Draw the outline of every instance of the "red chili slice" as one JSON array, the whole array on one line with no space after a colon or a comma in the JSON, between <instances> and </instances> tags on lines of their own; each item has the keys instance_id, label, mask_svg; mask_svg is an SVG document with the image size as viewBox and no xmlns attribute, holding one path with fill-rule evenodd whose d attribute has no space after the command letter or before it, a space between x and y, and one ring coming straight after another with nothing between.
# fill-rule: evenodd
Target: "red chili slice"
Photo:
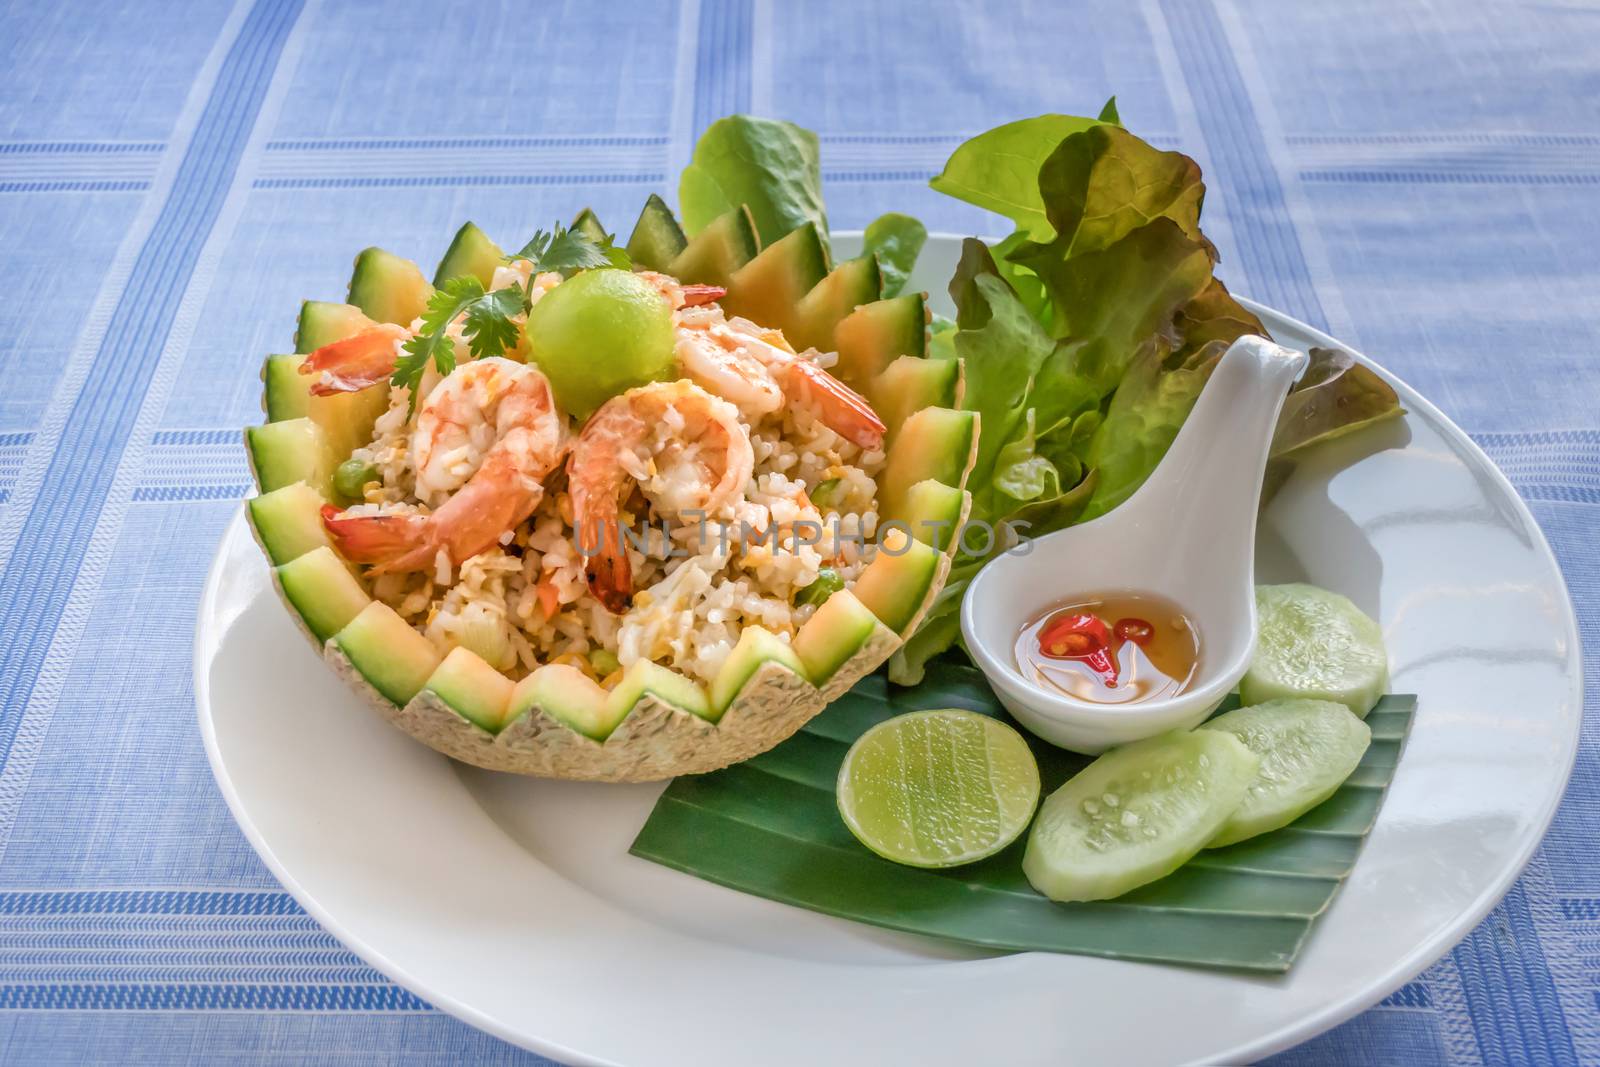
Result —
<instances>
[{"instance_id":1,"label":"red chili slice","mask_svg":"<svg viewBox=\"0 0 1600 1067\"><path fill-rule=\"evenodd\" d=\"M1135 617L1130 617L1118 621L1114 628L1114 634L1119 640L1130 641L1142 647L1147 644L1154 636L1154 626L1146 620Z\"/></svg>"},{"instance_id":2,"label":"red chili slice","mask_svg":"<svg viewBox=\"0 0 1600 1067\"><path fill-rule=\"evenodd\" d=\"M1061 615L1047 623L1039 635L1040 652L1044 656L1061 659L1074 659L1083 661L1112 688L1117 684L1119 672L1117 663L1110 647L1110 632L1105 622L1093 614L1071 613Z\"/></svg>"}]
</instances>

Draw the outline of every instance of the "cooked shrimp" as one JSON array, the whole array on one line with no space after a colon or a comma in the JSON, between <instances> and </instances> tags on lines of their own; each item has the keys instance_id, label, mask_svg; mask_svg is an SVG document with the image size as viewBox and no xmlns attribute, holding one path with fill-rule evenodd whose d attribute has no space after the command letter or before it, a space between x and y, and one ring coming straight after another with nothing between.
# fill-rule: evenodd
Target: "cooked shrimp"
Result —
<instances>
[{"instance_id":1,"label":"cooked shrimp","mask_svg":"<svg viewBox=\"0 0 1600 1067\"><path fill-rule=\"evenodd\" d=\"M824 425L860 447L869 451L881 448L887 427L865 398L810 360L794 356L784 367L782 377L784 390L791 400L815 412Z\"/></svg>"},{"instance_id":2,"label":"cooked shrimp","mask_svg":"<svg viewBox=\"0 0 1600 1067\"><path fill-rule=\"evenodd\" d=\"M421 570L434 566L439 550L446 550L453 566L489 548L532 513L543 495L543 480L564 458L562 417L557 413L547 379L538 369L496 356L458 366L432 391L418 412L411 446L418 498L444 500L432 512L406 511L351 515L327 505L321 515L342 554L353 561L374 564L378 573Z\"/></svg>"},{"instance_id":3,"label":"cooked shrimp","mask_svg":"<svg viewBox=\"0 0 1600 1067\"><path fill-rule=\"evenodd\" d=\"M739 500L753 471L753 446L734 406L687 381L642 385L608 401L589 420L577 438L569 464L569 490L590 589L608 610L619 615L629 608L633 593L631 567L618 518L622 503L634 483L664 518L678 518L691 509L712 513Z\"/></svg>"},{"instance_id":4,"label":"cooked shrimp","mask_svg":"<svg viewBox=\"0 0 1600 1067\"><path fill-rule=\"evenodd\" d=\"M299 367L299 373L318 375L310 390L313 395L323 396L362 390L386 380L394 372L403 343L412 335L419 322L413 322L412 328L393 324L378 324L367 328L350 337L322 347L309 354ZM513 286L526 287L531 305L562 281L562 276L554 271L533 275L531 262L524 259L496 267L489 289L494 290ZM464 359L468 347L463 339L464 315L450 324L447 332ZM520 325L526 317L519 313L512 320Z\"/></svg>"},{"instance_id":5,"label":"cooked shrimp","mask_svg":"<svg viewBox=\"0 0 1600 1067\"><path fill-rule=\"evenodd\" d=\"M309 389L313 395L326 396L344 392L359 391L385 380L393 373L401 344L410 336L410 331L402 326L384 323L369 327L349 337L317 349L308 355L298 369L300 374L315 374L319 376Z\"/></svg>"},{"instance_id":6,"label":"cooked shrimp","mask_svg":"<svg viewBox=\"0 0 1600 1067\"><path fill-rule=\"evenodd\" d=\"M755 419L793 403L812 411L829 428L864 449L880 448L886 428L867 400L812 361L780 345L782 334L773 334L744 319L723 320L719 309L685 316L678 328L676 352L681 367L694 381L737 405L748 416Z\"/></svg>"},{"instance_id":7,"label":"cooked shrimp","mask_svg":"<svg viewBox=\"0 0 1600 1067\"><path fill-rule=\"evenodd\" d=\"M669 302L675 311L688 307L706 305L721 299L726 293L726 288L718 286L681 283L672 276L652 271L638 271L637 276L655 287Z\"/></svg>"},{"instance_id":8,"label":"cooked shrimp","mask_svg":"<svg viewBox=\"0 0 1600 1067\"><path fill-rule=\"evenodd\" d=\"M785 404L785 396L769 365L769 359L776 359L766 350L779 351L758 338L734 329L717 314L700 314L685 318L678 327L675 350L681 370L698 384L731 402L753 421L778 410Z\"/></svg>"}]
</instances>

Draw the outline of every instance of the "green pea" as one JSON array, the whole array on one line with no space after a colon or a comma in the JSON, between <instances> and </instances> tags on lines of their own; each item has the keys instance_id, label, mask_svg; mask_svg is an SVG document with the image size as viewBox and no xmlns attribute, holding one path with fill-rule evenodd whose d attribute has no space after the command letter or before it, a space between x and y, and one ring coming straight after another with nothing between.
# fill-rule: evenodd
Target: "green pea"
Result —
<instances>
[{"instance_id":1,"label":"green pea","mask_svg":"<svg viewBox=\"0 0 1600 1067\"><path fill-rule=\"evenodd\" d=\"M811 502L819 508L835 506L843 495L841 480L837 478L830 478L821 482L808 494Z\"/></svg>"},{"instance_id":2,"label":"green pea","mask_svg":"<svg viewBox=\"0 0 1600 1067\"><path fill-rule=\"evenodd\" d=\"M335 491L344 498L358 501L363 498L365 485L370 482L379 480L377 468L372 463L355 458L350 458L341 463L336 469L333 481Z\"/></svg>"},{"instance_id":3,"label":"green pea","mask_svg":"<svg viewBox=\"0 0 1600 1067\"><path fill-rule=\"evenodd\" d=\"M836 592L844 588L845 582L835 570L828 568L819 570L819 577L796 595L796 605L809 604L819 606Z\"/></svg>"},{"instance_id":4,"label":"green pea","mask_svg":"<svg viewBox=\"0 0 1600 1067\"><path fill-rule=\"evenodd\" d=\"M605 678L621 668L620 661L614 653L603 648L594 648L588 654L588 661L591 667L600 678Z\"/></svg>"}]
</instances>

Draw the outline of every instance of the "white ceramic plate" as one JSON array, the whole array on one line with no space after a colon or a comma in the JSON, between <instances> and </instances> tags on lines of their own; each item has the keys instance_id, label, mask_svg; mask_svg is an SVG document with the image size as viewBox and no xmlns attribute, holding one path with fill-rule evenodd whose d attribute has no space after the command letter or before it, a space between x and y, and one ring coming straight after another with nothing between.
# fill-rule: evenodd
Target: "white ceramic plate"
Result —
<instances>
[{"instance_id":1,"label":"white ceramic plate","mask_svg":"<svg viewBox=\"0 0 1600 1067\"><path fill-rule=\"evenodd\" d=\"M1244 1062L1295 1044L1371 1005L1424 968L1479 923L1521 869L1551 819L1574 760L1582 702L1576 621L1556 562L1528 511L1485 455L1428 402L1397 381L1408 418L1332 448L1302 468L1267 510L1259 540L1260 581L1307 580L1344 592L1384 624L1397 690L1420 694L1413 734L1374 831L1354 871L1289 975L1273 979L1051 954L988 956L752 898L626 855L660 788L527 780L456 765L388 727L324 667L285 615L241 515L221 542L199 609L194 674L200 722L216 778L239 824L271 870L306 909L365 960L429 1002L507 1040L567 1061L637 1064L914 1062L962 1064ZM955 238L933 238L913 283L941 298L958 250ZM1334 341L1283 316L1255 307L1279 341L1299 348Z\"/></svg>"}]
</instances>

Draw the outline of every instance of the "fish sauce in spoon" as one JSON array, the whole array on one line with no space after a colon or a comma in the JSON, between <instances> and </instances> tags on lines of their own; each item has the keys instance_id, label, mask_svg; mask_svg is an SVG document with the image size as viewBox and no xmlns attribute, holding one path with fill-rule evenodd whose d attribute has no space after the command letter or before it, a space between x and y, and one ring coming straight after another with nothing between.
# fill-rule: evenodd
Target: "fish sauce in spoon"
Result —
<instances>
[{"instance_id":1,"label":"fish sauce in spoon","mask_svg":"<svg viewBox=\"0 0 1600 1067\"><path fill-rule=\"evenodd\" d=\"M1182 609L1166 598L1145 594L1107 594L1075 598L1033 618L1020 630L1014 649L1017 668L1024 678L1046 690L1095 704L1129 704L1180 695L1196 675L1200 657L1199 634Z\"/></svg>"}]
</instances>

